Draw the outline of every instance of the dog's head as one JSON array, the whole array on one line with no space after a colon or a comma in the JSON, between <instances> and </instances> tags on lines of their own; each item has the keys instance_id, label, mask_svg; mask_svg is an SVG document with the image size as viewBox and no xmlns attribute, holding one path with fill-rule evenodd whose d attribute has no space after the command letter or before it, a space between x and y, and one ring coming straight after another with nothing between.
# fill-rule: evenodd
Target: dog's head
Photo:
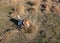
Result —
<instances>
[{"instance_id":1,"label":"dog's head","mask_svg":"<svg viewBox=\"0 0 60 43\"><path fill-rule=\"evenodd\" d=\"M26 27L29 27L30 25L30 21L27 19L25 19L23 23Z\"/></svg>"}]
</instances>

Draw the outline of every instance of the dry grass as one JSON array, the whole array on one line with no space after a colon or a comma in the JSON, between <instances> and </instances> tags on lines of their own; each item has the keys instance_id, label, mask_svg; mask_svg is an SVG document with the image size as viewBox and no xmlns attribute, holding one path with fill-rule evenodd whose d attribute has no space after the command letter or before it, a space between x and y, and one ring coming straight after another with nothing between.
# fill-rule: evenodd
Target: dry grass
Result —
<instances>
[{"instance_id":1,"label":"dry grass","mask_svg":"<svg viewBox=\"0 0 60 43\"><path fill-rule=\"evenodd\" d=\"M55 6L53 6L52 10L55 14L59 14L60 10L59 6L57 5Z\"/></svg>"},{"instance_id":2,"label":"dry grass","mask_svg":"<svg viewBox=\"0 0 60 43\"><path fill-rule=\"evenodd\" d=\"M17 9L18 14L23 15L24 15L25 8L22 4L18 6Z\"/></svg>"},{"instance_id":3,"label":"dry grass","mask_svg":"<svg viewBox=\"0 0 60 43\"><path fill-rule=\"evenodd\" d=\"M49 0L47 0L46 5L46 13L49 13L50 11L51 6L52 4L51 0L47 1Z\"/></svg>"},{"instance_id":4,"label":"dry grass","mask_svg":"<svg viewBox=\"0 0 60 43\"><path fill-rule=\"evenodd\" d=\"M57 2L59 1L54 0L56 1L46 0L17 0L19 1L15 0L0 0L0 43L60 43L60 15L59 17L60 13L60 9L59 6L60 8L60 3ZM28 28L24 26L21 27L19 31L17 27L13 22L12 22L8 19L11 19L7 16L10 16L15 19L17 20L16 14L17 16L17 14L21 16L22 20L23 19L27 18L30 22L31 20L30 27ZM42 9L44 11L41 11L41 9ZM51 7L54 6L53 8ZM41 8L45 8L43 9ZM43 6L42 5L43 3Z\"/></svg>"}]
</instances>

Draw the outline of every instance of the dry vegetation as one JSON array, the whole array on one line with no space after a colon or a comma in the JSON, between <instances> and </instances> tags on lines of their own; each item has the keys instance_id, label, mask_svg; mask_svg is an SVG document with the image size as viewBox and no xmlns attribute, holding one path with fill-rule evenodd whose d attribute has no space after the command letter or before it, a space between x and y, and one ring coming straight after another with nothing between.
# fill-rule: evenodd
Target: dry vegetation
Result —
<instances>
[{"instance_id":1,"label":"dry vegetation","mask_svg":"<svg viewBox=\"0 0 60 43\"><path fill-rule=\"evenodd\" d=\"M60 0L17 0L19 1L15 0L0 0L0 43L60 43ZM17 28L17 26L16 22L10 20L12 18L8 17L10 16L16 20L14 21L17 21L17 15L16 17L17 14L21 16L22 19L26 19L27 18L30 22L30 27L28 28L24 26L20 27L22 28Z\"/></svg>"}]
</instances>

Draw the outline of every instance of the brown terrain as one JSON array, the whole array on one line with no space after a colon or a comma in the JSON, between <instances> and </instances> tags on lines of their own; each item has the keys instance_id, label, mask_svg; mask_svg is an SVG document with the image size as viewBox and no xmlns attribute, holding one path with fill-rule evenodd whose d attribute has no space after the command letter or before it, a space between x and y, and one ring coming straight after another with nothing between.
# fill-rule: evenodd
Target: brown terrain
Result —
<instances>
[{"instance_id":1,"label":"brown terrain","mask_svg":"<svg viewBox=\"0 0 60 43\"><path fill-rule=\"evenodd\" d=\"M0 0L0 43L60 43L60 0ZM30 26L28 27L22 26L19 28L17 28L17 16L18 14L21 18L22 19L28 19L30 22ZM11 17L15 20L13 20L9 17Z\"/></svg>"}]
</instances>

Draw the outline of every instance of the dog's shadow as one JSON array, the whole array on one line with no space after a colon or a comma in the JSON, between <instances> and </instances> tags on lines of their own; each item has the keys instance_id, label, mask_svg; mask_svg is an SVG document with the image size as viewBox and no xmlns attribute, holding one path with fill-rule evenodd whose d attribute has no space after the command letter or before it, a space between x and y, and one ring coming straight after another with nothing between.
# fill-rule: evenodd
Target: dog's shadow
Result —
<instances>
[{"instance_id":1,"label":"dog's shadow","mask_svg":"<svg viewBox=\"0 0 60 43\"><path fill-rule=\"evenodd\" d=\"M17 27L18 25L18 20L15 19L9 16L7 16L11 18L9 20L15 24Z\"/></svg>"}]
</instances>

